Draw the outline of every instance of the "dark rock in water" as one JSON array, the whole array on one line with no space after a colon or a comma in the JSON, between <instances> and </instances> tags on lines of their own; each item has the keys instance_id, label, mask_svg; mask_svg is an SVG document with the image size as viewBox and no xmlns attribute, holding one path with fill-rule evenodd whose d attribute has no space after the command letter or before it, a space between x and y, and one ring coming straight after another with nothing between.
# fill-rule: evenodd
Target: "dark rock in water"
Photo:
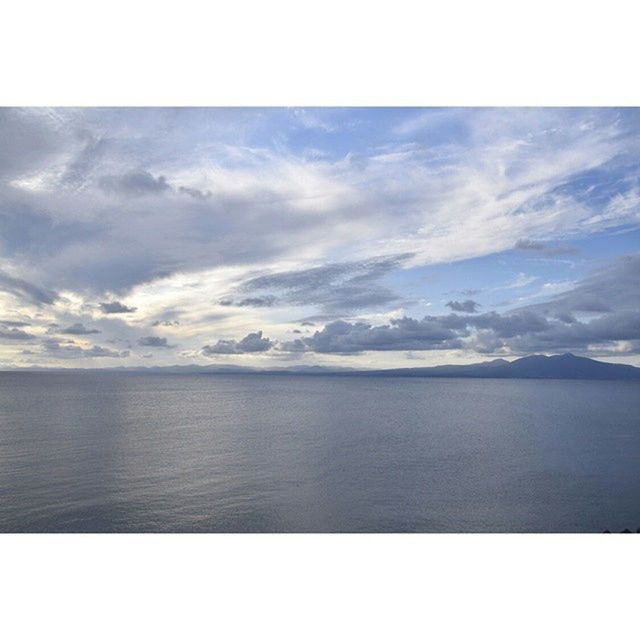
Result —
<instances>
[{"instance_id":1,"label":"dark rock in water","mask_svg":"<svg viewBox=\"0 0 640 640\"><path fill-rule=\"evenodd\" d=\"M609 531L611 530L606 529L602 532L608 534L612 533Z\"/></svg>"},{"instance_id":2,"label":"dark rock in water","mask_svg":"<svg viewBox=\"0 0 640 640\"><path fill-rule=\"evenodd\" d=\"M622 531L620 532L622 533L631 533L631 531L627 528L626 528Z\"/></svg>"}]
</instances>

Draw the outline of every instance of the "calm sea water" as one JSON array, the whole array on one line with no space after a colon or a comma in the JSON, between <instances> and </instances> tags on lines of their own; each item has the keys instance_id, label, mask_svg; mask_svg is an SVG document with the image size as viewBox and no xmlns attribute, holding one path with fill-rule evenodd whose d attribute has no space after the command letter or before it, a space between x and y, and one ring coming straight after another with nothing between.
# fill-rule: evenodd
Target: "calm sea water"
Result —
<instances>
[{"instance_id":1,"label":"calm sea water","mask_svg":"<svg viewBox=\"0 0 640 640\"><path fill-rule=\"evenodd\" d=\"M640 527L640 385L636 382L425 379L229 375L168 376L122 373L1 373L0 378L0 531L245 532L409 532L598 531Z\"/></svg>"}]
</instances>

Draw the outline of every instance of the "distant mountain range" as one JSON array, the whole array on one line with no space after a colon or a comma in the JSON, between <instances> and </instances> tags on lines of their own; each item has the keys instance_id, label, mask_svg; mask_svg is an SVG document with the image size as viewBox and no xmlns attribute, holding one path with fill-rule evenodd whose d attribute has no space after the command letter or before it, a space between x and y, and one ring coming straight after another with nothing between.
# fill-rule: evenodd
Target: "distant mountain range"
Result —
<instances>
[{"instance_id":1,"label":"distant mountain range","mask_svg":"<svg viewBox=\"0 0 640 640\"><path fill-rule=\"evenodd\" d=\"M521 358L511 362L501 359L470 365L447 365L423 368L409 368L372 372L375 375L382 375L412 377L500 378L553 379L640 379L640 368L629 365L600 362L592 359L568 354L551 356L535 355Z\"/></svg>"},{"instance_id":2,"label":"distant mountain range","mask_svg":"<svg viewBox=\"0 0 640 640\"><path fill-rule=\"evenodd\" d=\"M511 362L501 359L467 365L445 365L429 367L403 368L376 370L360 370L349 368L337 368L318 366L297 366L275 369L262 369L232 365L212 365L208 366L190 365L160 366L156 367L121 367L93 370L82 369L82 371L118 372L166 374L244 374L271 375L329 375L383 377L422 377L461 378L539 379L640 380L640 368L629 365L600 362L595 360L566 353L554 356L534 355L521 358ZM11 370L44 371L72 371L72 369L34 368Z\"/></svg>"}]
</instances>

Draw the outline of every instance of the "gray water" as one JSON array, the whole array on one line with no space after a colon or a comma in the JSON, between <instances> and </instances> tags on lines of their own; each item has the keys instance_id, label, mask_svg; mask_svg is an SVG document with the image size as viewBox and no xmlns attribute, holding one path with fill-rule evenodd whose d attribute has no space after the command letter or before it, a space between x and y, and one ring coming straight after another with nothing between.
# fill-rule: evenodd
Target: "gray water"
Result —
<instances>
[{"instance_id":1,"label":"gray water","mask_svg":"<svg viewBox=\"0 0 640 640\"><path fill-rule=\"evenodd\" d=\"M624 381L486 380L294 376L216 375L171 376L123 373L20 373L0 373L0 531L55 532L121 531L126 532L549 532L558 531L583 532L640 528L640 384Z\"/></svg>"}]
</instances>

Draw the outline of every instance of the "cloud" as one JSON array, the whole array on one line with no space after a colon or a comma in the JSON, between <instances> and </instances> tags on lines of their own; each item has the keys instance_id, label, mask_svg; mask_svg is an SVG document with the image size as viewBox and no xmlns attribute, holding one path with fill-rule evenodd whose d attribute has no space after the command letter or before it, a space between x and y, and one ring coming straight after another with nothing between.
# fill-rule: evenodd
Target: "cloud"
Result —
<instances>
[{"instance_id":1,"label":"cloud","mask_svg":"<svg viewBox=\"0 0 640 640\"><path fill-rule=\"evenodd\" d=\"M130 307L125 305L118 301L112 301L108 302L100 302L99 305L101 310L106 314L115 314L132 313L136 311L136 307Z\"/></svg>"},{"instance_id":2,"label":"cloud","mask_svg":"<svg viewBox=\"0 0 640 640\"><path fill-rule=\"evenodd\" d=\"M239 341L233 340L219 340L215 345L206 345L201 349L202 354L207 356L223 354L234 354L257 353L268 351L276 344L268 338L263 338L263 331L258 331L254 333L250 333Z\"/></svg>"},{"instance_id":3,"label":"cloud","mask_svg":"<svg viewBox=\"0 0 640 640\"><path fill-rule=\"evenodd\" d=\"M569 251L567 242L580 242L585 252L605 241L613 254L628 250L636 236L620 236L640 223L640 161L637 156L638 124L637 109L551 109L315 110L302 112L274 109L1 109L0 116L0 285L6 316L32 316L38 327L56 319L62 326L98 308L95 301L126 300L136 316L101 314L99 327L108 338L125 335L135 343L138 328L174 318L167 310L180 309L181 326L170 330L183 350L196 353L213 330L225 337L235 327L260 327L272 338L285 340L292 317L319 322L367 320L375 330L392 314L410 316L418 301L437 294L428 287L457 288L444 299L454 302L477 297L471 290L483 288L485 305L495 304L489 271L518 272L525 257L529 272L506 286L535 288L550 277L542 259ZM573 304L568 296L534 312L552 324L573 318L574 331L601 316L621 315L622 303L613 302L596 289L579 291L581 311L567 311ZM516 337L500 337L497 327L452 329L470 353L494 340L504 349L517 348ZM465 285L457 276L483 256L491 269L479 269ZM222 298L234 311L212 320L211 303ZM585 254L573 273L552 276L571 282L592 256ZM156 348L155 358L180 359L179 352ZM300 306L299 315L282 308ZM44 307L33 313L24 306Z\"/></svg>"},{"instance_id":4,"label":"cloud","mask_svg":"<svg viewBox=\"0 0 640 640\"><path fill-rule=\"evenodd\" d=\"M52 305L58 299L58 294L37 286L21 278L14 277L0 271L0 291L4 291L36 305Z\"/></svg>"},{"instance_id":5,"label":"cloud","mask_svg":"<svg viewBox=\"0 0 640 640\"><path fill-rule=\"evenodd\" d=\"M212 192L208 190L204 191L194 188L180 186L178 190L179 192L189 196L197 200L207 200L212 196Z\"/></svg>"},{"instance_id":6,"label":"cloud","mask_svg":"<svg viewBox=\"0 0 640 640\"><path fill-rule=\"evenodd\" d=\"M640 353L640 313L634 312L626 312L607 315L587 321L564 322L560 320L550 323L546 330L537 332L528 332L517 335L511 340L503 342L502 346L507 346L511 352L521 354L541 351L552 352L576 350L582 352L595 349L605 353L616 351L616 343L627 342L626 350L631 353Z\"/></svg>"},{"instance_id":7,"label":"cloud","mask_svg":"<svg viewBox=\"0 0 640 640\"><path fill-rule=\"evenodd\" d=\"M495 290L503 290L523 288L529 285L538 280L538 277L533 275L523 273L519 273L515 278L506 284L496 288Z\"/></svg>"},{"instance_id":8,"label":"cloud","mask_svg":"<svg viewBox=\"0 0 640 640\"><path fill-rule=\"evenodd\" d=\"M550 321L544 316L526 308L511 312L507 314L500 314L496 312L492 312L476 316L468 320L467 326L475 329L491 331L497 338L511 338L532 333L539 333L547 331L551 326Z\"/></svg>"},{"instance_id":9,"label":"cloud","mask_svg":"<svg viewBox=\"0 0 640 640\"><path fill-rule=\"evenodd\" d=\"M541 242L524 238L517 241L514 246L514 249L522 251L538 252L548 256L559 256L574 255L578 253L577 249L571 246L565 245L548 246Z\"/></svg>"},{"instance_id":10,"label":"cloud","mask_svg":"<svg viewBox=\"0 0 640 640\"><path fill-rule=\"evenodd\" d=\"M100 330L95 329L91 329L85 328L82 323L75 323L59 331L59 333L63 334L74 335L83 335L96 334L101 333Z\"/></svg>"},{"instance_id":11,"label":"cloud","mask_svg":"<svg viewBox=\"0 0 640 640\"><path fill-rule=\"evenodd\" d=\"M331 314L353 311L375 307L384 307L398 300L398 295L382 284L381 280L392 271L398 268L409 258L410 254L354 262L334 263L314 268L276 273L251 278L241 285L241 290L254 291L275 290L281 292L284 303L296 306L318 305ZM268 300L274 296L267 296Z\"/></svg>"},{"instance_id":12,"label":"cloud","mask_svg":"<svg viewBox=\"0 0 640 640\"><path fill-rule=\"evenodd\" d=\"M66 167L60 179L61 184L66 188L70 187L77 190L85 188L88 180L92 173L95 169L108 150L110 140L100 136L96 137L90 132L86 130L78 131L77 137L83 145L79 151Z\"/></svg>"},{"instance_id":13,"label":"cloud","mask_svg":"<svg viewBox=\"0 0 640 640\"><path fill-rule=\"evenodd\" d=\"M0 192L0 242L17 256L16 270L48 286L80 293L130 292L132 288L172 275L238 267L248 272L286 265L288 270L303 271L311 265L369 260L411 252L413 266L461 260L508 249L520 238L592 233L637 222L637 185L627 179L637 173L633 152L638 128L632 111L545 109L390 111L387 120L377 121L375 112L363 112L356 119L345 109L307 112L337 125L360 120L338 152L333 135L325 140L322 154L311 157L295 143L271 142L290 133L291 113L278 110L113 110L61 110L3 111L3 158L9 179ZM384 290L355 296L355 309L384 307L396 293L383 285ZM396 138L399 132L427 134L410 142ZM596 203L583 193L595 185ZM147 194L168 195L154 200L136 197ZM581 126L585 118L594 125L587 129Z\"/></svg>"},{"instance_id":14,"label":"cloud","mask_svg":"<svg viewBox=\"0 0 640 640\"><path fill-rule=\"evenodd\" d=\"M514 246L515 249L525 251L542 251L545 247L544 243L534 241L529 239L519 239Z\"/></svg>"},{"instance_id":15,"label":"cloud","mask_svg":"<svg viewBox=\"0 0 640 640\"><path fill-rule=\"evenodd\" d=\"M596 349L604 353L620 349L618 343L623 342L627 353L640 353L640 255L634 255L618 261L613 265L586 278L570 290L556 295L547 302L523 307L503 314L492 312L469 316L456 315L426 316L420 320L405 317L391 320L389 324L375 326L368 323L339 321L330 323L312 336L283 343L280 347L286 351L310 351L320 353L350 354L368 351L383 351L461 349L481 353L498 353L519 355L538 352L556 352L570 350L585 352Z\"/></svg>"},{"instance_id":16,"label":"cloud","mask_svg":"<svg viewBox=\"0 0 640 640\"><path fill-rule=\"evenodd\" d=\"M293 117L298 125L306 129L319 129L329 133L333 132L337 129L336 125L326 120L326 116L329 115L330 111L325 109L307 109L297 108L293 110Z\"/></svg>"},{"instance_id":17,"label":"cloud","mask_svg":"<svg viewBox=\"0 0 640 640\"><path fill-rule=\"evenodd\" d=\"M144 171L139 171L116 175L106 175L100 178L99 183L100 187L107 193L122 193L131 196L140 196L150 194L156 194L164 192L170 189L165 177L161 176L154 178L151 173Z\"/></svg>"},{"instance_id":18,"label":"cloud","mask_svg":"<svg viewBox=\"0 0 640 640\"><path fill-rule=\"evenodd\" d=\"M420 351L462 349L478 350L473 341L475 331L484 331L485 342L489 332L496 342L506 346L506 339L544 331L550 327L549 321L541 315L525 310L504 315L493 312L476 316L461 316L454 314L439 316L426 316L420 320L407 317L392 319L389 324L376 326L367 323L338 321L327 324L321 331L316 331L313 336L283 343L282 349L286 351L311 351L319 353L349 354L370 351Z\"/></svg>"},{"instance_id":19,"label":"cloud","mask_svg":"<svg viewBox=\"0 0 640 640\"><path fill-rule=\"evenodd\" d=\"M640 253L619 258L611 264L593 273L577 283L573 287L554 296L550 301L534 305L530 307L544 312L567 313L571 314L580 313L593 313L598 314L614 312L629 312L640 311Z\"/></svg>"},{"instance_id":20,"label":"cloud","mask_svg":"<svg viewBox=\"0 0 640 640\"><path fill-rule=\"evenodd\" d=\"M57 153L64 140L54 122L45 110L16 109L2 108L0 112L0 139L4 142L0 147L0 176L7 178L13 178L26 172L40 169L53 156Z\"/></svg>"},{"instance_id":21,"label":"cloud","mask_svg":"<svg viewBox=\"0 0 640 640\"><path fill-rule=\"evenodd\" d=\"M468 313L476 313L480 305L476 302L470 299L462 301L450 301L446 303L446 306L450 308L453 311Z\"/></svg>"},{"instance_id":22,"label":"cloud","mask_svg":"<svg viewBox=\"0 0 640 640\"><path fill-rule=\"evenodd\" d=\"M139 346L144 346L158 348L172 348L176 345L169 345L166 338L154 336L147 336L139 338L137 342Z\"/></svg>"},{"instance_id":23,"label":"cloud","mask_svg":"<svg viewBox=\"0 0 640 640\"><path fill-rule=\"evenodd\" d=\"M180 325L179 321L175 320L176 321L166 320L157 320L152 323L153 328L154 327L161 326L169 327L178 326Z\"/></svg>"},{"instance_id":24,"label":"cloud","mask_svg":"<svg viewBox=\"0 0 640 640\"><path fill-rule=\"evenodd\" d=\"M0 329L0 341L26 341L35 338L34 335L17 328L13 328L5 330Z\"/></svg>"},{"instance_id":25,"label":"cloud","mask_svg":"<svg viewBox=\"0 0 640 640\"><path fill-rule=\"evenodd\" d=\"M392 320L389 325L375 326L362 322L353 323L342 321L336 321L328 324L320 331L316 331L313 336L284 343L281 348L285 351L313 351L319 353L328 353L347 354L368 351L429 350L462 348L463 344L458 336L460 332L464 333L465 325L464 320L452 315L440 317L426 317L422 320L416 320L406 317Z\"/></svg>"},{"instance_id":26,"label":"cloud","mask_svg":"<svg viewBox=\"0 0 640 640\"><path fill-rule=\"evenodd\" d=\"M84 349L83 352L84 357L103 357L124 358L128 357L130 352L127 350L119 352L106 348L96 345L95 345L88 349Z\"/></svg>"},{"instance_id":27,"label":"cloud","mask_svg":"<svg viewBox=\"0 0 640 640\"><path fill-rule=\"evenodd\" d=\"M7 327L20 327L31 326L30 322L1 319L0 320L0 325Z\"/></svg>"},{"instance_id":28,"label":"cloud","mask_svg":"<svg viewBox=\"0 0 640 640\"><path fill-rule=\"evenodd\" d=\"M219 301L219 304L223 306L250 307L271 307L276 303L277 299L275 296L269 295L258 297L248 297L236 300L228 299L223 299Z\"/></svg>"},{"instance_id":29,"label":"cloud","mask_svg":"<svg viewBox=\"0 0 640 640\"><path fill-rule=\"evenodd\" d=\"M86 358L127 358L130 354L129 350L120 352L96 345L88 348L84 348L74 344L64 343L51 339L43 342L42 346L46 354L52 357L65 359Z\"/></svg>"}]
</instances>

